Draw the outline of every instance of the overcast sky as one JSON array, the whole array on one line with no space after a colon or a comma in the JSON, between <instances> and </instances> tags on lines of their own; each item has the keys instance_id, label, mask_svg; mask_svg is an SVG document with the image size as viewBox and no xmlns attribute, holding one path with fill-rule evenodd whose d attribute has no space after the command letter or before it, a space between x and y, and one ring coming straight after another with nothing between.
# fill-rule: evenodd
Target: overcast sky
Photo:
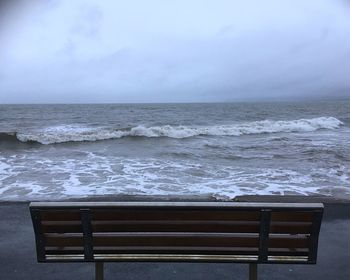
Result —
<instances>
[{"instance_id":1,"label":"overcast sky","mask_svg":"<svg viewBox=\"0 0 350 280\"><path fill-rule=\"evenodd\" d=\"M153 102L197 102L278 99L290 98L350 96L350 0L207 0L179 0L175 1L157 0L138 1L94 0L9 0L0 5L0 103Z\"/></svg>"}]
</instances>

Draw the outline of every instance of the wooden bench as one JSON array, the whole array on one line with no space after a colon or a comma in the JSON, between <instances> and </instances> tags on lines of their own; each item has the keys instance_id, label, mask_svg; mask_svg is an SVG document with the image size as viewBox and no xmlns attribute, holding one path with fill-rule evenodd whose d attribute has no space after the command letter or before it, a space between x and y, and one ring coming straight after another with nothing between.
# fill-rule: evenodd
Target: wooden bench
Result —
<instances>
[{"instance_id":1,"label":"wooden bench","mask_svg":"<svg viewBox=\"0 0 350 280\"><path fill-rule=\"evenodd\" d=\"M279 263L284 264L316 264L318 239L323 211L323 204L313 203L253 203L231 202L36 202L29 205L35 233L38 262L96 262L96 279L103 280L103 262L210 262L214 263L229 262L249 263L250 280L257 279L257 264Z\"/></svg>"}]
</instances>

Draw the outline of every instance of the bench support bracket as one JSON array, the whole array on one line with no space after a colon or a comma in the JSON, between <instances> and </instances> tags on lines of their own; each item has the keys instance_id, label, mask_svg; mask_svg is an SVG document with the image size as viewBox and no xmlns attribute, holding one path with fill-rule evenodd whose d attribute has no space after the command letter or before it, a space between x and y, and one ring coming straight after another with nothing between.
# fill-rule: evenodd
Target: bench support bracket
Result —
<instances>
[{"instance_id":1,"label":"bench support bracket","mask_svg":"<svg viewBox=\"0 0 350 280\"><path fill-rule=\"evenodd\" d=\"M102 262L96 262L95 265L95 280L103 280L104 278L104 263Z\"/></svg>"},{"instance_id":2,"label":"bench support bracket","mask_svg":"<svg viewBox=\"0 0 350 280\"><path fill-rule=\"evenodd\" d=\"M259 279L257 277L257 265L256 263L253 263L249 264L249 280L255 280Z\"/></svg>"}]
</instances>

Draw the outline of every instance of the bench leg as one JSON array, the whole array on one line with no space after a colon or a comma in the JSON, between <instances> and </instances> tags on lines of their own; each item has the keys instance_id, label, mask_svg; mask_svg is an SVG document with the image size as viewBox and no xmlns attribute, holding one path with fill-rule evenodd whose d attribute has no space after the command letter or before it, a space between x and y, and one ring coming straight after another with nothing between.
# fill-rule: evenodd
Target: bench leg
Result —
<instances>
[{"instance_id":1,"label":"bench leg","mask_svg":"<svg viewBox=\"0 0 350 280\"><path fill-rule=\"evenodd\" d=\"M250 263L249 266L249 280L255 280L259 279L257 277L257 264L255 263Z\"/></svg>"},{"instance_id":2,"label":"bench leg","mask_svg":"<svg viewBox=\"0 0 350 280\"><path fill-rule=\"evenodd\" d=\"M103 280L104 278L104 266L103 262L96 262L95 265L95 280Z\"/></svg>"}]
</instances>

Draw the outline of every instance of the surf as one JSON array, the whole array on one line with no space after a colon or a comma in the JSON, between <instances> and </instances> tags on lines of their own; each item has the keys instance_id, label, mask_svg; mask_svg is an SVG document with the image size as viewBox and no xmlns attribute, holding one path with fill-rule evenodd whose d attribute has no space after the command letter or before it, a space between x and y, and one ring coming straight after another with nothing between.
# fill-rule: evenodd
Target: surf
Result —
<instances>
[{"instance_id":1,"label":"surf","mask_svg":"<svg viewBox=\"0 0 350 280\"><path fill-rule=\"evenodd\" d=\"M0 138L2 142L5 138L8 141L37 142L45 145L69 142L88 142L122 138L123 137L147 137L152 138L165 137L177 139L181 139L199 136L235 136L263 134L278 133L294 133L311 132L322 129L336 129L345 124L336 118L332 117L317 117L319 118L288 120L267 120L220 125L204 126L165 125L155 126L148 126L140 125L123 129L116 129L112 127L92 127L76 125L62 125L27 131L12 133L0 133Z\"/></svg>"}]
</instances>

